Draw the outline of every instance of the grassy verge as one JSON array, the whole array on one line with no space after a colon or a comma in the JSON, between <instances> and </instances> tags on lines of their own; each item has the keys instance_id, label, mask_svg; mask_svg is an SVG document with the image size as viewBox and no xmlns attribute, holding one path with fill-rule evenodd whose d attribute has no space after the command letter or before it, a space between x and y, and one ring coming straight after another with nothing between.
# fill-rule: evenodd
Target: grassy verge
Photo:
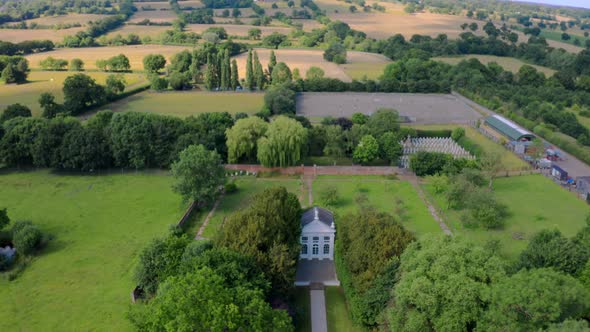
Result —
<instances>
[{"instance_id":1,"label":"grassy verge","mask_svg":"<svg viewBox=\"0 0 590 332\"><path fill-rule=\"evenodd\" d=\"M170 190L172 178L163 172L155 172L85 176L57 175L48 171L9 173L0 176L0 200L2 207L8 208L9 217L13 220L31 220L53 238L45 248L15 281L0 280L0 331L79 331L83 330L114 331L129 331L131 327L125 316L130 300L130 293L134 286L132 277L138 254L153 238L165 235L170 224L175 224L186 210L179 197Z\"/></svg>"},{"instance_id":2,"label":"grassy verge","mask_svg":"<svg viewBox=\"0 0 590 332\"><path fill-rule=\"evenodd\" d=\"M308 287L295 287L295 309L296 311L294 320L295 328L296 332L311 332L311 320L310 295Z\"/></svg>"},{"instance_id":3,"label":"grassy verge","mask_svg":"<svg viewBox=\"0 0 590 332\"><path fill-rule=\"evenodd\" d=\"M341 287L326 287L325 292L328 329L329 332L359 332L364 330L358 327L353 324L349 316L348 310L344 293Z\"/></svg>"},{"instance_id":4,"label":"grassy verge","mask_svg":"<svg viewBox=\"0 0 590 332\"><path fill-rule=\"evenodd\" d=\"M323 205L322 194L329 188L336 188L339 199L336 205L329 208L339 215L356 212L358 208L357 199L362 196L366 198L367 203L382 211L395 215L399 214L397 201L401 201L402 209L407 217L403 225L418 235L441 232L439 226L430 214L427 208L411 184L405 181L391 180L382 176L319 176L313 183L313 190L314 204Z\"/></svg>"},{"instance_id":5,"label":"grassy verge","mask_svg":"<svg viewBox=\"0 0 590 332\"><path fill-rule=\"evenodd\" d=\"M491 240L497 240L501 245L501 253L508 258L515 258L526 246L532 235L541 230L546 229L556 228L568 236L572 236L585 225L585 217L590 210L587 204L542 175L530 175L497 179L494 183L494 190L499 201L507 205L510 215L505 221L504 228L500 230L487 230L480 228L465 228L459 220L461 212L447 209L447 202L443 195L434 193L433 188L428 184L423 185L434 198L435 202L445 213L448 226L452 228L453 233L471 240L475 243L483 244Z\"/></svg>"}]
</instances>

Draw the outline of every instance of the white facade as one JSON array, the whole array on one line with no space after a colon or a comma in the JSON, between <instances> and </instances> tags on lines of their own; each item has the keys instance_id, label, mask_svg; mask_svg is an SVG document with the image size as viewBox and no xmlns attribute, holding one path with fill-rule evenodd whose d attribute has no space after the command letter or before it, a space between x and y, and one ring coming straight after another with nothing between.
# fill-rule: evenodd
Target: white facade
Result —
<instances>
[{"instance_id":1,"label":"white facade","mask_svg":"<svg viewBox=\"0 0 590 332\"><path fill-rule=\"evenodd\" d=\"M314 208L315 215L314 220L303 226L300 240L301 246L300 259L326 259L333 260L334 256L334 249L335 227L333 221L330 222L330 226L324 221L319 219L318 210Z\"/></svg>"}]
</instances>

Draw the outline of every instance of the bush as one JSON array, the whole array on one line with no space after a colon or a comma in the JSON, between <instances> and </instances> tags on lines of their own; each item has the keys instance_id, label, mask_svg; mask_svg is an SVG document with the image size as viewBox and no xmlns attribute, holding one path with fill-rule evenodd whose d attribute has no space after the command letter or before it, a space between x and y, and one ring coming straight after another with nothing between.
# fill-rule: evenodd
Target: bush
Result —
<instances>
[{"instance_id":1,"label":"bush","mask_svg":"<svg viewBox=\"0 0 590 332\"><path fill-rule=\"evenodd\" d=\"M337 188L334 186L330 186L320 193L320 200L324 205L329 206L335 206L338 204L339 200L339 194Z\"/></svg>"},{"instance_id":2,"label":"bush","mask_svg":"<svg viewBox=\"0 0 590 332\"><path fill-rule=\"evenodd\" d=\"M35 250L39 248L42 240L42 234L40 230L34 225L29 221L22 221L20 222L16 222L12 229L13 239L13 243L15 248L19 254L24 255L28 255L32 254Z\"/></svg>"},{"instance_id":3,"label":"bush","mask_svg":"<svg viewBox=\"0 0 590 332\"><path fill-rule=\"evenodd\" d=\"M454 141L458 141L459 140L465 136L465 129L461 127L456 127L452 132L451 137Z\"/></svg>"},{"instance_id":4,"label":"bush","mask_svg":"<svg viewBox=\"0 0 590 332\"><path fill-rule=\"evenodd\" d=\"M434 175L443 171L447 165L452 161L452 157L450 155L442 153L426 152L420 152L410 157L410 168L417 176Z\"/></svg>"},{"instance_id":5,"label":"bush","mask_svg":"<svg viewBox=\"0 0 590 332\"><path fill-rule=\"evenodd\" d=\"M225 192L226 194L230 194L235 193L238 189L236 184L234 183L236 182L230 182L225 185Z\"/></svg>"}]
</instances>

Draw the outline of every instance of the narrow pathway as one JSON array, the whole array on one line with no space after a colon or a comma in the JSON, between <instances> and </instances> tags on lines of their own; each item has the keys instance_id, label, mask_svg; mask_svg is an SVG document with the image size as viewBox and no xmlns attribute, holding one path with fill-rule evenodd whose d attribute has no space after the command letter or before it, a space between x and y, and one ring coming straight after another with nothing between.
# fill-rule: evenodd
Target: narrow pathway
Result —
<instances>
[{"instance_id":1,"label":"narrow pathway","mask_svg":"<svg viewBox=\"0 0 590 332\"><path fill-rule=\"evenodd\" d=\"M211 218L214 214L217 208L224 196L224 192L223 194L222 192L214 204L212 208L205 219L203 223L199 229L195 237L195 240L200 240L205 239L202 235L209 222Z\"/></svg>"},{"instance_id":2,"label":"narrow pathway","mask_svg":"<svg viewBox=\"0 0 590 332\"><path fill-rule=\"evenodd\" d=\"M428 199L422 188L418 182L418 178L414 176L413 178L408 181L413 185L422 201L426 204L430 213L433 217L438 223L443 232L448 235L453 235L449 228L438 214L436 209Z\"/></svg>"},{"instance_id":3,"label":"narrow pathway","mask_svg":"<svg viewBox=\"0 0 590 332\"><path fill-rule=\"evenodd\" d=\"M313 176L309 175L304 176L306 184L308 193L308 206L311 207L313 206L313 195L312 190Z\"/></svg>"},{"instance_id":4,"label":"narrow pathway","mask_svg":"<svg viewBox=\"0 0 590 332\"><path fill-rule=\"evenodd\" d=\"M324 286L320 284L318 285L310 285L310 295L312 332L327 332L326 302L325 297Z\"/></svg>"}]
</instances>

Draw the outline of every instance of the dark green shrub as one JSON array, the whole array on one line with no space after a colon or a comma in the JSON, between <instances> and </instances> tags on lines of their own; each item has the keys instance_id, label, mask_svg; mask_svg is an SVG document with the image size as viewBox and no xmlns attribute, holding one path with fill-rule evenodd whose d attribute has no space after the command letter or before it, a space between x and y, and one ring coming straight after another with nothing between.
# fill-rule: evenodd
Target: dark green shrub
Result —
<instances>
[{"instance_id":1,"label":"dark green shrub","mask_svg":"<svg viewBox=\"0 0 590 332\"><path fill-rule=\"evenodd\" d=\"M13 243L18 253L22 255L29 255L33 253L41 245L42 239L42 233L36 226L29 222L25 221L26 222L17 222L13 228Z\"/></svg>"},{"instance_id":2,"label":"dark green shrub","mask_svg":"<svg viewBox=\"0 0 590 332\"><path fill-rule=\"evenodd\" d=\"M237 186L234 182L230 182L225 185L225 192L226 194L230 194L236 192L238 190Z\"/></svg>"}]
</instances>

